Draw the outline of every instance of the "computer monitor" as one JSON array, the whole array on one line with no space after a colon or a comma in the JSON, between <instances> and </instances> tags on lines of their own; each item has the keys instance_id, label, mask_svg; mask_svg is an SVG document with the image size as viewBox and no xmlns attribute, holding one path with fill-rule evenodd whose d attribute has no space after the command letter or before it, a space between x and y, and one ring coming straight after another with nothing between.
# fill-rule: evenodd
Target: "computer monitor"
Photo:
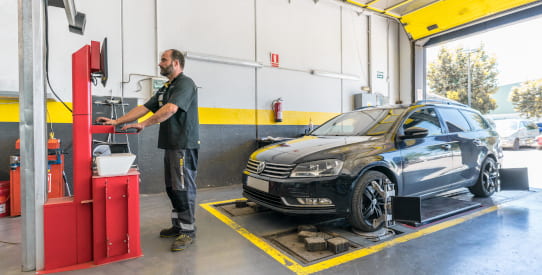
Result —
<instances>
[{"instance_id":1,"label":"computer monitor","mask_svg":"<svg viewBox=\"0 0 542 275\"><path fill-rule=\"evenodd\" d=\"M107 36L103 41L101 46L100 57L100 70L102 74L101 82L104 87L105 87L108 79L108 66L107 47Z\"/></svg>"}]
</instances>

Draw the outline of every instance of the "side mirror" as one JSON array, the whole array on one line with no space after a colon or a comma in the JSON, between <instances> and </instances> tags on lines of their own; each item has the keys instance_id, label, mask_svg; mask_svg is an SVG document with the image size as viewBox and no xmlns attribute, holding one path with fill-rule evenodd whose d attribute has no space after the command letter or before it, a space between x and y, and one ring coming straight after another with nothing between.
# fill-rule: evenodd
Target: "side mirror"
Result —
<instances>
[{"instance_id":1,"label":"side mirror","mask_svg":"<svg viewBox=\"0 0 542 275\"><path fill-rule=\"evenodd\" d=\"M404 135L399 136L400 139L405 139L422 138L427 136L428 135L428 131L426 128L418 127L411 127L404 130Z\"/></svg>"}]
</instances>

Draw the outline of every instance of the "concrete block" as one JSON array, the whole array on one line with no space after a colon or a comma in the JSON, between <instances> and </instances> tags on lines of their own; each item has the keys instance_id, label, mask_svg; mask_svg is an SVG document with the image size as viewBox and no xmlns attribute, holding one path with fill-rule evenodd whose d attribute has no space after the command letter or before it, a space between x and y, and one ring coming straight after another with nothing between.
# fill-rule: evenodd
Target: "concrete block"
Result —
<instances>
[{"instance_id":1,"label":"concrete block","mask_svg":"<svg viewBox=\"0 0 542 275\"><path fill-rule=\"evenodd\" d=\"M341 253L347 251L349 247L349 242L345 239L340 237L336 237L327 240L327 244L328 250L329 250L335 254Z\"/></svg>"},{"instance_id":2,"label":"concrete block","mask_svg":"<svg viewBox=\"0 0 542 275\"><path fill-rule=\"evenodd\" d=\"M238 200L234 202L236 203L235 204L236 208L244 208L248 206L248 204L246 200Z\"/></svg>"},{"instance_id":3,"label":"concrete block","mask_svg":"<svg viewBox=\"0 0 542 275\"><path fill-rule=\"evenodd\" d=\"M298 234L298 241L300 242L304 242L306 238L311 237L316 237L317 232L305 231L300 231Z\"/></svg>"},{"instance_id":4,"label":"concrete block","mask_svg":"<svg viewBox=\"0 0 542 275\"><path fill-rule=\"evenodd\" d=\"M325 250L327 247L327 243L325 239L320 237L307 237L309 238L305 238L305 249L308 251L312 252Z\"/></svg>"}]
</instances>

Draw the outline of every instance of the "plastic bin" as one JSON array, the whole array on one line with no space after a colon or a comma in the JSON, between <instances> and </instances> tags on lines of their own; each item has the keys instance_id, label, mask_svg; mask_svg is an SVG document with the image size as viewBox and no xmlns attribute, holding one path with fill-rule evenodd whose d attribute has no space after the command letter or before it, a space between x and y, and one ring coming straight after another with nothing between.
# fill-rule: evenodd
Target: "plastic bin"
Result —
<instances>
[{"instance_id":1,"label":"plastic bin","mask_svg":"<svg viewBox=\"0 0 542 275\"><path fill-rule=\"evenodd\" d=\"M136 157L136 154L126 153L112 153L114 154L103 156L99 156L95 158L95 160L98 176L112 176L125 175L129 170Z\"/></svg>"}]
</instances>

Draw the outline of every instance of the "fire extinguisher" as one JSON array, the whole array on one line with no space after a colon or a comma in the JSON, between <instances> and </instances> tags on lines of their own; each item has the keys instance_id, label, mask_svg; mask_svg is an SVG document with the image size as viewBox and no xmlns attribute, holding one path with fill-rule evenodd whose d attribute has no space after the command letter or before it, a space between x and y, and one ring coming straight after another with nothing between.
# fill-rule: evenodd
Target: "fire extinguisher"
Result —
<instances>
[{"instance_id":1,"label":"fire extinguisher","mask_svg":"<svg viewBox=\"0 0 542 275\"><path fill-rule=\"evenodd\" d=\"M282 98L278 98L272 102L272 110L273 108L275 122L282 122L283 118L283 100Z\"/></svg>"}]
</instances>

